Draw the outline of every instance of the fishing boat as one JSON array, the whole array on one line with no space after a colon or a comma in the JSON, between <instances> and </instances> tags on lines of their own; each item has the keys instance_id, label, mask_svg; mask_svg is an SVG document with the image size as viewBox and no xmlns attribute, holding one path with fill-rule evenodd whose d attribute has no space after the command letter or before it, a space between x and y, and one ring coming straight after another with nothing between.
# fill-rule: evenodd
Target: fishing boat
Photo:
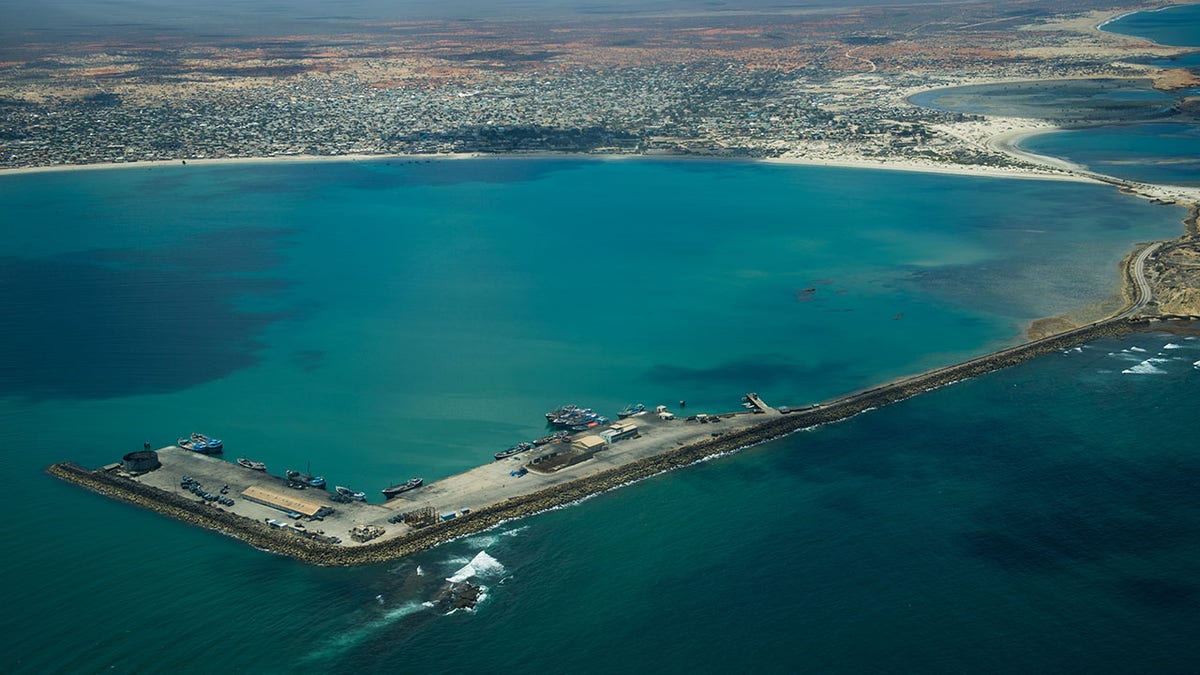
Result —
<instances>
[{"instance_id":1,"label":"fishing boat","mask_svg":"<svg viewBox=\"0 0 1200 675\"><path fill-rule=\"evenodd\" d=\"M236 463L246 468L258 471L265 471L266 467L265 463L259 461L255 461L245 458L237 458Z\"/></svg>"},{"instance_id":2,"label":"fishing boat","mask_svg":"<svg viewBox=\"0 0 1200 675\"><path fill-rule=\"evenodd\" d=\"M566 442L569 438L569 433L563 429L552 434L536 439L532 442L534 446L539 446L554 442Z\"/></svg>"},{"instance_id":3,"label":"fishing boat","mask_svg":"<svg viewBox=\"0 0 1200 675\"><path fill-rule=\"evenodd\" d=\"M219 454L223 452L223 442L219 439L214 439L205 435L197 433L192 433L189 437L178 439L177 444L180 448L204 454Z\"/></svg>"},{"instance_id":4,"label":"fishing boat","mask_svg":"<svg viewBox=\"0 0 1200 675\"><path fill-rule=\"evenodd\" d=\"M327 485L326 480L320 476L311 476L310 474L288 469L285 473L286 478L290 481L304 484L308 486L321 489L325 489Z\"/></svg>"},{"instance_id":5,"label":"fishing boat","mask_svg":"<svg viewBox=\"0 0 1200 675\"><path fill-rule=\"evenodd\" d=\"M366 501L366 497L365 493L341 486L335 486L335 491L342 496L358 501Z\"/></svg>"},{"instance_id":6,"label":"fishing boat","mask_svg":"<svg viewBox=\"0 0 1200 675\"><path fill-rule=\"evenodd\" d=\"M404 483L390 486L381 491L384 496L389 499L399 494L423 486L423 479L415 476Z\"/></svg>"},{"instance_id":7,"label":"fishing boat","mask_svg":"<svg viewBox=\"0 0 1200 675\"><path fill-rule=\"evenodd\" d=\"M639 403L637 404L632 404L628 405L618 413L618 417L622 419L639 414L646 410L644 404Z\"/></svg>"},{"instance_id":8,"label":"fishing boat","mask_svg":"<svg viewBox=\"0 0 1200 675\"><path fill-rule=\"evenodd\" d=\"M507 449L494 454L494 458L497 460L503 459L531 449L534 447L534 443L522 442Z\"/></svg>"},{"instance_id":9,"label":"fishing boat","mask_svg":"<svg viewBox=\"0 0 1200 675\"><path fill-rule=\"evenodd\" d=\"M609 420L591 409L570 405L546 414L547 420L551 425L573 429L577 427L585 428L599 424L606 424Z\"/></svg>"},{"instance_id":10,"label":"fishing boat","mask_svg":"<svg viewBox=\"0 0 1200 675\"><path fill-rule=\"evenodd\" d=\"M578 406L574 404L567 404L555 410L545 413L546 420L552 423L555 418L564 416L580 410Z\"/></svg>"}]
</instances>

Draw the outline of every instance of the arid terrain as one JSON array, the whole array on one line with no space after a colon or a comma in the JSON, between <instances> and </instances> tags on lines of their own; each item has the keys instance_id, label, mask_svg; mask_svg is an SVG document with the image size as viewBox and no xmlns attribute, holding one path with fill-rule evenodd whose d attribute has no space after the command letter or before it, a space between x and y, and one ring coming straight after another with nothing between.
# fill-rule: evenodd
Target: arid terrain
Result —
<instances>
[{"instance_id":1,"label":"arid terrain","mask_svg":"<svg viewBox=\"0 0 1200 675\"><path fill-rule=\"evenodd\" d=\"M567 151L618 154L689 154L833 161L905 162L1057 172L991 148L980 139L1001 131L1037 127L1037 120L987 118L916 107L905 98L919 89L978 81L1092 77L1151 77L1165 87L1187 87L1191 75L1138 63L1186 51L1095 30L1101 19L1138 6L1107 2L1026 0L1021 2L914 5L864 8L575 16L560 19L380 22L342 25L344 32L264 37L138 33L88 34L74 40L49 41L36 32L0 47L0 168L180 159L314 155Z\"/></svg>"}]
</instances>

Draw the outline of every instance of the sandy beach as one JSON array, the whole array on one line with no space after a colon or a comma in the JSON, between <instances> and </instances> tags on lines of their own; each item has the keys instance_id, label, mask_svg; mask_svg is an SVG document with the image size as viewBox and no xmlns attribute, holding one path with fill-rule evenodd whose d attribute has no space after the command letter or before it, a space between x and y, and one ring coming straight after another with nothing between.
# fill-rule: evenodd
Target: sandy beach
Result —
<instances>
[{"instance_id":1,"label":"sandy beach","mask_svg":"<svg viewBox=\"0 0 1200 675\"><path fill-rule=\"evenodd\" d=\"M774 164L891 170L942 174L1073 181L1091 181L1085 177L1062 173L1066 169L1049 168L1045 171L1023 168L940 163L896 156L883 158L856 157L834 152L810 155L800 151L792 151L780 157L759 159L745 158L725 158L700 155L662 155L563 153L517 153L495 154L471 153L436 154L366 154L328 155L297 155L262 157L212 158L62 165L0 169L0 176L73 171L156 169L169 167L235 165L402 161L409 162L478 159L539 158L588 159L610 161L628 161L640 159L718 161L757 161Z\"/></svg>"}]
</instances>

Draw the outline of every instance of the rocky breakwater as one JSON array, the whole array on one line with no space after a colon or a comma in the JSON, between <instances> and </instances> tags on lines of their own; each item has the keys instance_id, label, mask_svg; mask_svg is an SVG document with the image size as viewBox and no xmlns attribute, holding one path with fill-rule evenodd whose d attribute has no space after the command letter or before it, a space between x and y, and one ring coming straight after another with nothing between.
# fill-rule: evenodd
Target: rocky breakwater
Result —
<instances>
[{"instance_id":1,"label":"rocky breakwater","mask_svg":"<svg viewBox=\"0 0 1200 675\"><path fill-rule=\"evenodd\" d=\"M707 437L682 446L666 449L653 456L557 486L515 497L457 518L418 530L407 536L338 551L338 564L349 565L383 562L407 555L514 520L587 498L660 473L777 438L801 429L843 420L866 410L902 400L929 390L1021 363L1037 356L1064 350L1095 339L1126 335L1142 325L1124 320L1110 320L972 360L841 397L817 407L788 414L764 415L754 426Z\"/></svg>"},{"instance_id":2,"label":"rocky breakwater","mask_svg":"<svg viewBox=\"0 0 1200 675\"><path fill-rule=\"evenodd\" d=\"M205 501L191 499L138 482L114 472L90 470L69 461L52 465L46 469L48 474L106 496L151 510L186 523L217 531L246 542L258 548L283 554L322 565L322 551L332 545L271 528L263 523L230 512Z\"/></svg>"},{"instance_id":3,"label":"rocky breakwater","mask_svg":"<svg viewBox=\"0 0 1200 675\"><path fill-rule=\"evenodd\" d=\"M435 523L397 537L383 538L359 545L329 544L271 528L256 521L104 471L91 471L71 463L55 464L47 469L50 474L108 496L148 508L177 519L228 534L258 547L320 566L348 566L387 562L517 519L581 500L666 471L774 439L801 429L844 420L863 411L893 403L939 387L1021 363L1040 355L1061 351L1095 339L1122 336L1146 324L1122 319L1112 319L961 363L850 394L807 409L786 414L765 414L752 426L708 436L679 447L665 448L658 454L587 477L506 500L447 521Z\"/></svg>"}]
</instances>

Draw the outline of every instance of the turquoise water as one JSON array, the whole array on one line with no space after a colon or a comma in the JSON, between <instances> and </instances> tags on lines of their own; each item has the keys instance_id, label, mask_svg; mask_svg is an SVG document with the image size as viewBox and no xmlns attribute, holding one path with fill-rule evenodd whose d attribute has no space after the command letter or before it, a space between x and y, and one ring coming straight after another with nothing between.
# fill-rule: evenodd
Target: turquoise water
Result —
<instances>
[{"instance_id":1,"label":"turquoise water","mask_svg":"<svg viewBox=\"0 0 1200 675\"><path fill-rule=\"evenodd\" d=\"M1035 153L1067 158L1099 173L1140 181L1181 185L1200 185L1200 126L1192 124L1158 123L1059 131L1031 136L1021 140L1020 147Z\"/></svg>"},{"instance_id":2,"label":"turquoise water","mask_svg":"<svg viewBox=\"0 0 1200 675\"><path fill-rule=\"evenodd\" d=\"M1061 157L1108 175L1140 181L1194 186L1200 183L1200 129L1190 117L1168 122L1136 124L1062 131L1039 135L1022 140L1021 147L1036 153ZM1200 5L1193 4L1152 11L1135 12L1103 25L1103 29L1111 32L1142 37L1164 45L1183 46L1200 46ZM1154 65L1165 67L1194 67L1200 53L1192 53L1173 59L1152 61ZM1175 93L1177 97L1196 96L1195 89Z\"/></svg>"},{"instance_id":3,"label":"turquoise water","mask_svg":"<svg viewBox=\"0 0 1200 675\"><path fill-rule=\"evenodd\" d=\"M991 664L982 654L1021 644L1026 664L1099 664L1135 639L1169 670L1176 638L1194 627L1195 590L1179 571L1194 563L1195 492L1154 496L1195 474L1183 441L1191 430L1167 402L1195 391L1193 342L1148 336L1057 357L641 484L388 565L349 570L309 568L78 490L39 473L51 461L105 464L148 440L162 445L193 429L224 437L228 455L264 459L275 471L302 466L369 493L410 474L434 479L477 465L497 449L541 432L541 412L570 400L613 412L626 402L689 402L689 410L729 410L748 389L779 405L808 402L1013 343L1027 320L1103 298L1115 287L1115 264L1134 242L1177 235L1182 209L1150 206L1097 185L734 163L495 159L422 163L385 162L171 167L9 176L0 179L4 351L0 351L0 446L15 477L8 489L20 519L4 520L12 611L2 619L16 670L37 672L82 669L285 672L344 665L375 673L402 664L415 672L640 669L716 671L717 657L740 648L742 662L774 671L868 669L888 653L935 672ZM490 593L477 612L442 616L421 606L440 582L482 550L503 566L481 576ZM1144 449L1134 432L1169 424L1179 431Z\"/></svg>"},{"instance_id":4,"label":"turquoise water","mask_svg":"<svg viewBox=\"0 0 1200 675\"><path fill-rule=\"evenodd\" d=\"M1065 125L1084 123L1088 126L1044 133L1020 139L1020 148L1039 154L1062 158L1096 172L1130 180L1179 185L1200 184L1200 128L1191 117L1176 114L1174 108L1184 97L1196 95L1193 89L1168 94L1151 89L1149 80L1095 80L1039 81L975 85L930 90L913 96L909 100L918 105L966 113L1037 118Z\"/></svg>"},{"instance_id":5,"label":"turquoise water","mask_svg":"<svg viewBox=\"0 0 1200 675\"><path fill-rule=\"evenodd\" d=\"M1146 38L1163 45L1178 46L1200 46L1200 4L1190 4L1149 11L1140 11L1127 14L1113 21L1103 24L1101 28L1109 32Z\"/></svg>"},{"instance_id":6,"label":"turquoise water","mask_svg":"<svg viewBox=\"0 0 1200 675\"><path fill-rule=\"evenodd\" d=\"M1089 79L1021 81L939 88L921 92L910 97L909 101L917 105L962 113L1044 119L1062 123L1149 120L1170 116L1178 96L1153 89L1151 79L1135 79L1093 78Z\"/></svg>"}]
</instances>

